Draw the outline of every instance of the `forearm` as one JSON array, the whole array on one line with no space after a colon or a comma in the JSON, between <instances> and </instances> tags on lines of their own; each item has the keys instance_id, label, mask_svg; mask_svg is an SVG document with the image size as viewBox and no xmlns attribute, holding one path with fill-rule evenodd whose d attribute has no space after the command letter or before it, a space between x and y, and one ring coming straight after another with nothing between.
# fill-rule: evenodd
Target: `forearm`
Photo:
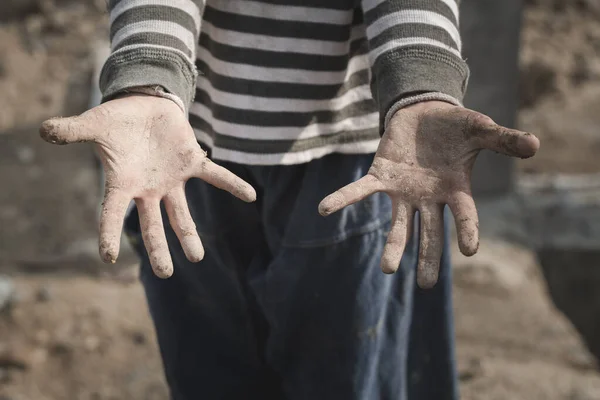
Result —
<instances>
[{"instance_id":1,"label":"forearm","mask_svg":"<svg viewBox=\"0 0 600 400\"><path fill-rule=\"evenodd\" d=\"M369 42L371 67L374 77L372 91L379 105L381 117L381 126L383 130L393 113L402 107L424 100L441 100L456 104L461 104L468 80L468 68L461 56L461 42L458 27L459 12L456 0L363 0L362 3Z\"/></svg>"},{"instance_id":2,"label":"forearm","mask_svg":"<svg viewBox=\"0 0 600 400\"><path fill-rule=\"evenodd\" d=\"M160 87L180 99L186 111L193 98L196 78L195 55L200 28L201 16L204 5L204 0L110 0L108 5L110 16L110 35L112 52L101 73L100 84L104 101L112 99L117 95L133 88L142 87Z\"/></svg>"}]
</instances>

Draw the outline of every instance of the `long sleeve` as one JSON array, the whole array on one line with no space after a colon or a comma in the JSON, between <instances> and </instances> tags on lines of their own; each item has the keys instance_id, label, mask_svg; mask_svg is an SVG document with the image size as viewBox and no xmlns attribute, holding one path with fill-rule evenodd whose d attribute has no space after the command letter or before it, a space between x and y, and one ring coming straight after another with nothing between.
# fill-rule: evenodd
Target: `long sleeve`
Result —
<instances>
[{"instance_id":1,"label":"long sleeve","mask_svg":"<svg viewBox=\"0 0 600 400\"><path fill-rule=\"evenodd\" d=\"M382 130L396 110L422 100L441 100L460 105L467 85L469 73L468 68L461 55L461 41L458 28L459 8L456 0L362 0L362 5L369 43L371 68L374 76L372 91L380 109Z\"/></svg>"},{"instance_id":2,"label":"long sleeve","mask_svg":"<svg viewBox=\"0 0 600 400\"><path fill-rule=\"evenodd\" d=\"M109 100L118 94L132 88L159 86L168 93L180 99L186 111L193 99L196 79L195 56L200 29L201 17L204 6L204 0L110 0L108 4L110 19L111 54L104 66L100 78L100 88L103 94L103 101Z\"/></svg>"}]
</instances>

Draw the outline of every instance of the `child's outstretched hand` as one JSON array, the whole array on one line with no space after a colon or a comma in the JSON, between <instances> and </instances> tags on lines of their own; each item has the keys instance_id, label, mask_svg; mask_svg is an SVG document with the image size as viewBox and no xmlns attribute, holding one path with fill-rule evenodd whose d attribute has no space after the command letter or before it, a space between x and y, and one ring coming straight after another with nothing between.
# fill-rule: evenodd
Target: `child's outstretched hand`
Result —
<instances>
[{"instance_id":1,"label":"child's outstretched hand","mask_svg":"<svg viewBox=\"0 0 600 400\"><path fill-rule=\"evenodd\" d=\"M481 149L489 149L512 157L527 158L533 156L539 148L539 141L534 135L502 127L494 123L489 117L468 109L437 101L430 101L413 105L400 110L392 118L381 141L373 163L367 175L359 180L344 187L325 198L318 207L321 215L329 215L376 192L385 191L393 201L392 227L382 256L381 266L384 272L393 273L398 269L406 242L410 236L414 212L419 211L421 224L417 282L423 288L432 287L437 282L443 245L443 207L447 204L453 213L456 221L460 251L469 257L478 251L479 237L477 212L471 193L470 174L477 155Z\"/></svg>"},{"instance_id":2,"label":"child's outstretched hand","mask_svg":"<svg viewBox=\"0 0 600 400\"><path fill-rule=\"evenodd\" d=\"M95 142L105 171L105 195L100 224L99 252L104 262L115 262L118 256L123 220L130 201L134 199L138 208L143 239L155 274L163 279L172 275L173 268L161 217L160 202L163 201L171 224L180 241L188 259L193 262L200 261L204 255L204 250L188 208L184 188L187 180L195 176L248 202L256 200L255 190L247 183L227 170L208 159L196 140L193 130L181 109L172 100L148 95L132 94L107 102L76 117L51 119L43 123L40 129L41 136L50 143L65 144L80 142Z\"/></svg>"}]
</instances>

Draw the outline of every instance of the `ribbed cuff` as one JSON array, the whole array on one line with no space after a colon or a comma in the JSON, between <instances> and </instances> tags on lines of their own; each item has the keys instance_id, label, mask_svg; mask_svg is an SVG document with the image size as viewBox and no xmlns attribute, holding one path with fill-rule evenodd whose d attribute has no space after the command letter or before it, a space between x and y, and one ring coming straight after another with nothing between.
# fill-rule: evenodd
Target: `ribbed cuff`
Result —
<instances>
[{"instance_id":1,"label":"ribbed cuff","mask_svg":"<svg viewBox=\"0 0 600 400\"><path fill-rule=\"evenodd\" d=\"M143 48L132 49L126 49L113 53L106 62L102 70L100 78L100 86L103 96L103 102L113 99L119 94L134 88L160 86L167 92L179 98L186 114L193 99L195 91L196 73L195 67L188 62L183 55L169 49Z\"/></svg>"},{"instance_id":2,"label":"ribbed cuff","mask_svg":"<svg viewBox=\"0 0 600 400\"><path fill-rule=\"evenodd\" d=\"M416 101L417 96L424 96L435 94L439 97L430 100L441 100L461 104L468 83L469 71L465 62L455 56L444 52L414 47L400 49L380 56L373 67L373 71L375 78L372 89L380 110L380 129L383 134L389 112L392 107L396 107L399 102L411 100L413 104L418 101L423 101L421 97ZM409 104L400 103L400 108Z\"/></svg>"},{"instance_id":3,"label":"ribbed cuff","mask_svg":"<svg viewBox=\"0 0 600 400\"><path fill-rule=\"evenodd\" d=\"M458 106L462 106L462 102L455 98L443 93L435 92L433 93L425 93L404 98L398 101L392 105L385 115L383 129L385 130L391 119L395 113L401 109L420 102L429 101L442 101Z\"/></svg>"},{"instance_id":4,"label":"ribbed cuff","mask_svg":"<svg viewBox=\"0 0 600 400\"><path fill-rule=\"evenodd\" d=\"M137 93L159 97L168 99L174 102L181 110L181 111L187 115L186 109L182 100L177 96L173 94L167 92L160 86L156 86L152 87L136 87L125 90L124 92L129 93Z\"/></svg>"}]
</instances>

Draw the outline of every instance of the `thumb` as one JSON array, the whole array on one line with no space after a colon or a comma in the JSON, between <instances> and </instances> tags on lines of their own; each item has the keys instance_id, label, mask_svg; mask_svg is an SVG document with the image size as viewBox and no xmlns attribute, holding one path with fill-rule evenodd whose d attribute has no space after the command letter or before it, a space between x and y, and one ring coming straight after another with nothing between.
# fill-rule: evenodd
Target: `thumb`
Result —
<instances>
[{"instance_id":1,"label":"thumb","mask_svg":"<svg viewBox=\"0 0 600 400\"><path fill-rule=\"evenodd\" d=\"M40 135L43 139L50 143L62 145L72 143L94 141L95 137L96 126L84 115L66 118L54 118L44 121L39 129Z\"/></svg>"},{"instance_id":2,"label":"thumb","mask_svg":"<svg viewBox=\"0 0 600 400\"><path fill-rule=\"evenodd\" d=\"M529 158L535 155L540 146L540 142L538 138L530 133L504 127L496 124L487 117L482 115L478 115L471 119L469 129L472 136L478 139L480 147L494 151L509 156L521 158Z\"/></svg>"}]
</instances>

